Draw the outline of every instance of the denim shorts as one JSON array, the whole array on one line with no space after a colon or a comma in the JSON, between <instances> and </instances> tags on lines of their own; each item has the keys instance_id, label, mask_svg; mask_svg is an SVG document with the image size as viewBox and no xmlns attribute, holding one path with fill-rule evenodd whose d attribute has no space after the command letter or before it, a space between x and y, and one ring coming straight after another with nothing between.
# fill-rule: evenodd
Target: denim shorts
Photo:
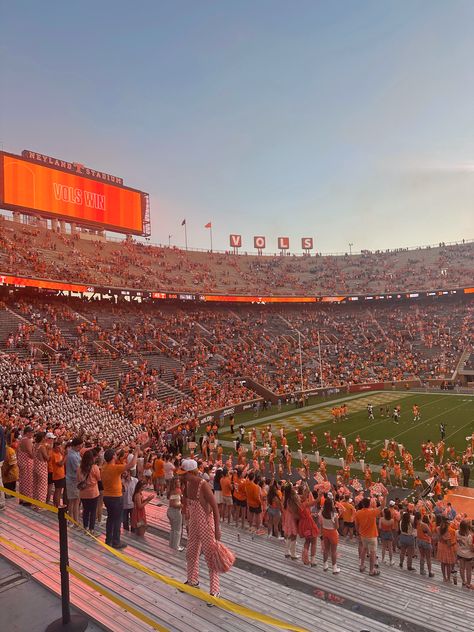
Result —
<instances>
[{"instance_id":1,"label":"denim shorts","mask_svg":"<svg viewBox=\"0 0 474 632\"><path fill-rule=\"evenodd\" d=\"M415 541L414 536L406 534L401 533L399 539L399 545L402 546L414 546Z\"/></svg>"}]
</instances>

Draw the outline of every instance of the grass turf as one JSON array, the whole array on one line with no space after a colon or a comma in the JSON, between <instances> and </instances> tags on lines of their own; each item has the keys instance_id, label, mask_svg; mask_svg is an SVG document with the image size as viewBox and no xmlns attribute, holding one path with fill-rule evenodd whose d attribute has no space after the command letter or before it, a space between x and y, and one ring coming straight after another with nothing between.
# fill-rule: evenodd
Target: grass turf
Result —
<instances>
[{"instance_id":1,"label":"grass turf","mask_svg":"<svg viewBox=\"0 0 474 632\"><path fill-rule=\"evenodd\" d=\"M405 446L413 455L415 462L415 469L422 469L420 446L425 441L429 439L436 443L440 438L439 424L443 422L446 427L446 447L453 446L458 454L466 449L466 437L474 431L474 397L449 393L443 394L428 394L381 391L367 394L349 399L345 396L340 396L334 401L345 399L348 407L348 419L333 424L330 410L335 403L325 402L312 410L298 409L282 413L277 418L267 421L261 416L245 427L246 431L256 427L260 443L259 429L271 423L273 433L277 434L280 427L284 427L290 449L295 452L298 448L296 434L297 429L301 429L306 437L303 446L303 452L311 453L310 430L318 436L318 448L321 456L337 456L332 449L326 446L324 432L330 430L332 438L340 432L346 439L348 443L353 442L358 434L362 440L367 441L368 449L366 457L366 463L378 464L382 461L380 454L385 439L394 439ZM393 422L391 418L381 417L380 406L389 407L390 413L398 403L401 407L401 417L398 425ZM412 405L419 404L421 415L421 420L413 424ZM371 422L368 418L367 406L370 402L373 406L375 419ZM226 429L218 434L221 439L232 440L232 435ZM235 426L236 430L243 420L237 417ZM265 416L278 414L275 409ZM247 433L244 440L248 441Z\"/></svg>"}]
</instances>

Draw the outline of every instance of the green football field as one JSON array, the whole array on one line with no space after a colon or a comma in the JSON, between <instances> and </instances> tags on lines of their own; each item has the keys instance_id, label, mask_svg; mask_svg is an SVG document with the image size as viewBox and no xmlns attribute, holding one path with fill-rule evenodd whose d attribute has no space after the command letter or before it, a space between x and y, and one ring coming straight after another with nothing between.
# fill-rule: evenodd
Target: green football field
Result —
<instances>
[{"instance_id":1,"label":"green football field","mask_svg":"<svg viewBox=\"0 0 474 632\"><path fill-rule=\"evenodd\" d=\"M372 464L381 463L380 450L384 447L384 439L394 439L405 446L413 454L415 469L422 469L420 445L430 439L436 444L440 438L439 423L444 422L446 429L446 448L453 446L458 454L467 448L466 437L474 431L474 396L452 394L428 394L381 391L362 395L344 396L330 402L325 402L303 409L298 409L278 415L275 409L245 422L246 429L245 442L248 442L248 431L255 427L260 444L259 428L271 424L273 433L279 435L279 428L284 427L291 451L297 450L296 431L300 428L306 437L303 446L303 453L311 453L310 430L318 436L318 448L321 456L338 456L326 444L324 433L329 430L333 438L340 432L348 444L354 442L357 435L368 443L366 462ZM348 407L348 419L334 423L331 413L332 407L344 401ZM390 415L396 405L401 406L401 417L397 426L390 417L381 416L380 407L389 407ZM412 408L415 403L420 407L421 420L414 424ZM219 433L220 439L227 440L233 439L226 426L223 432ZM374 421L369 420L367 409L369 403L373 405ZM236 431L241 421L237 416L235 427Z\"/></svg>"}]
</instances>

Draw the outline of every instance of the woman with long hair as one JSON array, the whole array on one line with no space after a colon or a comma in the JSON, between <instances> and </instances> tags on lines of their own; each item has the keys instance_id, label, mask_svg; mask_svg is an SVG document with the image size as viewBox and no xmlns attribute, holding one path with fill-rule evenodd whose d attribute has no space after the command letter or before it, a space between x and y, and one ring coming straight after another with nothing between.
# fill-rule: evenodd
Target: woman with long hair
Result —
<instances>
[{"instance_id":1,"label":"woman with long hair","mask_svg":"<svg viewBox=\"0 0 474 632\"><path fill-rule=\"evenodd\" d=\"M448 519L444 516L442 516L440 525L437 529L438 535L438 545L437 558L440 563L444 582L449 583L451 579L451 575L453 567L456 562L456 534L450 527Z\"/></svg>"},{"instance_id":2,"label":"woman with long hair","mask_svg":"<svg viewBox=\"0 0 474 632\"><path fill-rule=\"evenodd\" d=\"M457 545L457 555L460 567L460 573L463 587L474 590L474 586L471 582L472 578L472 568L474 560L474 546L472 529L468 520L462 520L456 533Z\"/></svg>"},{"instance_id":3,"label":"woman with long hair","mask_svg":"<svg viewBox=\"0 0 474 632\"><path fill-rule=\"evenodd\" d=\"M302 553L302 560L305 565L315 567L316 565L315 558L316 552L317 538L319 534L319 530L313 518L311 509L317 502L310 491L307 483L302 483L299 488L300 496L300 508L298 528L299 535L305 540Z\"/></svg>"},{"instance_id":4,"label":"woman with long hair","mask_svg":"<svg viewBox=\"0 0 474 632\"><path fill-rule=\"evenodd\" d=\"M145 485L144 481L138 481L133 494L133 500L134 504L131 519L131 525L134 530L135 534L141 537L144 536L147 526L146 512L145 508L148 503L154 498L154 494L150 494L146 497L144 496L143 491Z\"/></svg>"},{"instance_id":5,"label":"woman with long hair","mask_svg":"<svg viewBox=\"0 0 474 632\"><path fill-rule=\"evenodd\" d=\"M296 561L299 557L296 552L296 545L298 533L298 523L300 512L300 502L295 490L291 482L287 482L283 491L284 496L282 514L282 523L285 540L285 558L290 558Z\"/></svg>"},{"instance_id":6,"label":"woman with long hair","mask_svg":"<svg viewBox=\"0 0 474 632\"><path fill-rule=\"evenodd\" d=\"M168 493L169 505L167 512L167 516L170 523L170 535L169 544L170 548L178 551L182 551L185 549L180 545L182 530L182 492L179 478L175 477L170 482Z\"/></svg>"},{"instance_id":7,"label":"woman with long hair","mask_svg":"<svg viewBox=\"0 0 474 632\"><path fill-rule=\"evenodd\" d=\"M386 507L382 515L379 520L379 534L382 546L382 551L381 555L383 564L385 561L385 556L388 551L389 564L394 565L393 556L393 529L394 521L391 510L390 508Z\"/></svg>"},{"instance_id":8,"label":"woman with long hair","mask_svg":"<svg viewBox=\"0 0 474 632\"><path fill-rule=\"evenodd\" d=\"M332 496L328 496L324 502L323 508L321 512L321 517L323 541L323 570L327 571L329 567L328 559L330 555L333 568L333 574L337 574L341 571L337 565L337 549L339 538L338 530L339 526L339 516L334 506Z\"/></svg>"},{"instance_id":9,"label":"woman with long hair","mask_svg":"<svg viewBox=\"0 0 474 632\"><path fill-rule=\"evenodd\" d=\"M428 570L428 574L430 578L434 577L434 573L432 571L432 533L430 517L426 514L421 518L421 515L418 511L415 515L417 541L420 557L420 575L426 575L425 568L425 562Z\"/></svg>"},{"instance_id":10,"label":"woman with long hair","mask_svg":"<svg viewBox=\"0 0 474 632\"><path fill-rule=\"evenodd\" d=\"M413 524L413 517L409 511L404 511L400 524L400 536L399 540L400 554L400 560L399 564L400 568L403 568L404 559L407 558L407 570L415 570L412 564L414 554L415 538L415 530Z\"/></svg>"},{"instance_id":11,"label":"woman with long hair","mask_svg":"<svg viewBox=\"0 0 474 632\"><path fill-rule=\"evenodd\" d=\"M247 500L245 482L244 478L242 476L242 467L237 467L233 475L233 494L234 516L236 527L238 527L240 519L242 531L244 528L244 523L247 511Z\"/></svg>"},{"instance_id":12,"label":"woman with long hair","mask_svg":"<svg viewBox=\"0 0 474 632\"><path fill-rule=\"evenodd\" d=\"M282 495L276 480L273 480L270 486L267 496L267 538L272 536L278 537L281 520L282 510Z\"/></svg>"},{"instance_id":13,"label":"woman with long hair","mask_svg":"<svg viewBox=\"0 0 474 632\"><path fill-rule=\"evenodd\" d=\"M98 481L101 479L100 469L95 462L95 454L93 450L89 448L82 456L81 462L77 472L77 484L79 491L79 497L83 506L83 527L94 535L95 524L96 520L97 506L99 495Z\"/></svg>"}]
</instances>

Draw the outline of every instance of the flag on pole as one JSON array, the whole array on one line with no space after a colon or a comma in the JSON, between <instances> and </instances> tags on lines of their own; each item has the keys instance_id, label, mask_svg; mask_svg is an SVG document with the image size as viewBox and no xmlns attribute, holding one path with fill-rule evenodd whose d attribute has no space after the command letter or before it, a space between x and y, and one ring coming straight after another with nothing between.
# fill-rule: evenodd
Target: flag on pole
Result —
<instances>
[{"instance_id":1,"label":"flag on pole","mask_svg":"<svg viewBox=\"0 0 474 632\"><path fill-rule=\"evenodd\" d=\"M186 224L186 219L183 219L181 223L181 226L185 226Z\"/></svg>"},{"instance_id":2,"label":"flag on pole","mask_svg":"<svg viewBox=\"0 0 474 632\"><path fill-rule=\"evenodd\" d=\"M205 226L205 228L209 228L208 229L212 228L212 222L208 222Z\"/></svg>"}]
</instances>

